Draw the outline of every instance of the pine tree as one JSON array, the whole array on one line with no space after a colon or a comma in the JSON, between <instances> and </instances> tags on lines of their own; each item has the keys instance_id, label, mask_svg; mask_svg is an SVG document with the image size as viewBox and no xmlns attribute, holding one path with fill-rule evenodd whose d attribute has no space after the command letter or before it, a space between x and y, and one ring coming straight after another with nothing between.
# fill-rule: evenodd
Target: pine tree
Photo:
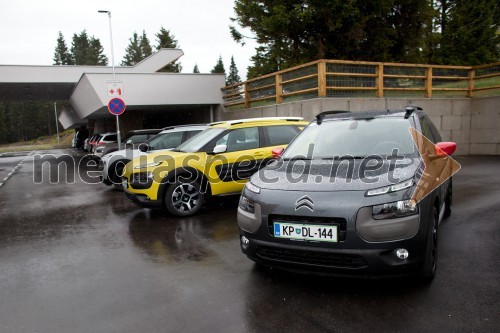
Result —
<instances>
[{"instance_id":1,"label":"pine tree","mask_svg":"<svg viewBox=\"0 0 500 333\"><path fill-rule=\"evenodd\" d=\"M234 56L231 56L231 61L229 69L229 73L226 80L226 85L230 85L241 82L241 78L240 77L238 74L238 70L235 63L234 58Z\"/></svg>"},{"instance_id":2,"label":"pine tree","mask_svg":"<svg viewBox=\"0 0 500 333\"><path fill-rule=\"evenodd\" d=\"M453 65L476 65L494 62L500 58L500 35L496 34L499 28L500 14L500 3L496 0L477 0L473 1L461 0L455 0L443 22L445 27L441 37L440 62Z\"/></svg>"},{"instance_id":3,"label":"pine tree","mask_svg":"<svg viewBox=\"0 0 500 333\"><path fill-rule=\"evenodd\" d=\"M72 58L72 62L76 65L89 65L87 62L87 54L90 47L89 39L85 29L79 34L73 34L71 52Z\"/></svg>"},{"instance_id":4,"label":"pine tree","mask_svg":"<svg viewBox=\"0 0 500 333\"><path fill-rule=\"evenodd\" d=\"M176 40L174 35L170 34L170 31L165 29L166 28L161 27L160 31L156 35L158 44L156 47L157 51L163 48L179 48L178 41ZM173 72L180 73L182 69L181 63L175 61L167 65L160 70L160 72Z\"/></svg>"},{"instance_id":5,"label":"pine tree","mask_svg":"<svg viewBox=\"0 0 500 333\"><path fill-rule=\"evenodd\" d=\"M222 57L220 56L216 64L212 70L211 69L211 73L224 73L225 75L225 70L224 65L222 59Z\"/></svg>"},{"instance_id":6,"label":"pine tree","mask_svg":"<svg viewBox=\"0 0 500 333\"><path fill-rule=\"evenodd\" d=\"M56 43L57 43L55 50L53 59L54 61L54 65L72 65L73 63L71 57L71 53L70 53L65 41L64 36L63 36L61 31L59 31L59 36Z\"/></svg>"},{"instance_id":7,"label":"pine tree","mask_svg":"<svg viewBox=\"0 0 500 333\"><path fill-rule=\"evenodd\" d=\"M123 66L132 66L139 62L143 59L142 54L142 52L138 35L135 31L132 36L129 40L130 42L126 49L126 53L121 64Z\"/></svg>"},{"instance_id":8,"label":"pine tree","mask_svg":"<svg viewBox=\"0 0 500 333\"><path fill-rule=\"evenodd\" d=\"M150 42L146 35L145 31L143 29L142 37L141 35L139 45L140 47L142 59L141 60L148 57L152 54L152 48L150 44Z\"/></svg>"},{"instance_id":9,"label":"pine tree","mask_svg":"<svg viewBox=\"0 0 500 333\"><path fill-rule=\"evenodd\" d=\"M200 73L199 69L197 64L196 63L193 69L193 73Z\"/></svg>"},{"instance_id":10,"label":"pine tree","mask_svg":"<svg viewBox=\"0 0 500 333\"><path fill-rule=\"evenodd\" d=\"M89 64L104 66L106 66L108 62L108 58L104 55L104 50L101 44L99 39L97 39L92 36L89 40L89 43L90 47L88 51L88 56L87 54Z\"/></svg>"},{"instance_id":11,"label":"pine tree","mask_svg":"<svg viewBox=\"0 0 500 333\"><path fill-rule=\"evenodd\" d=\"M74 34L72 40L71 55L72 63L76 65L107 65L108 60L106 56L104 55L102 46L99 39L93 36L89 37L85 29L79 34Z\"/></svg>"}]
</instances>

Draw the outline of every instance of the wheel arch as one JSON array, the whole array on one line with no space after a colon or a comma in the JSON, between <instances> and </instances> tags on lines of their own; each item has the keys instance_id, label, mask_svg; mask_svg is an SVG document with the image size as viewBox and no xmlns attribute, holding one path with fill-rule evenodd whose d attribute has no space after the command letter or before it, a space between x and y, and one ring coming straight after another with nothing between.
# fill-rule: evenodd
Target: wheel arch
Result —
<instances>
[{"instance_id":1,"label":"wheel arch","mask_svg":"<svg viewBox=\"0 0 500 333\"><path fill-rule=\"evenodd\" d=\"M121 177L121 175L119 175L115 172L116 170L116 165L121 162L124 163L124 166L131 161L131 160L124 158L119 158L112 162L107 169L108 178L114 183L115 181L115 179L112 179L112 177ZM116 179L117 182L119 179Z\"/></svg>"},{"instance_id":2,"label":"wheel arch","mask_svg":"<svg viewBox=\"0 0 500 333\"><path fill-rule=\"evenodd\" d=\"M161 198L163 202L165 194L168 187L176 182L176 180L180 178L188 180L194 180L199 182L203 192L206 197L211 197L211 187L207 177L203 173L197 169L192 167L184 167L182 168L178 168L168 172L166 176L162 180L159 189L158 198Z\"/></svg>"}]
</instances>

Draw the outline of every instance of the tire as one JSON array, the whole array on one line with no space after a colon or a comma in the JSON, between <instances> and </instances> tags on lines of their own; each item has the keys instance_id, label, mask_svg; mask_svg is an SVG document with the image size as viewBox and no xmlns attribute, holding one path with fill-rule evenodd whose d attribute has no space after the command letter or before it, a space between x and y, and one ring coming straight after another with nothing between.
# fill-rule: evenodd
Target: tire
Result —
<instances>
[{"instance_id":1,"label":"tire","mask_svg":"<svg viewBox=\"0 0 500 333\"><path fill-rule=\"evenodd\" d=\"M445 199L445 209L443 217L446 218L450 216L451 214L452 198L453 196L452 183L450 179L450 183L447 195Z\"/></svg>"},{"instance_id":2,"label":"tire","mask_svg":"<svg viewBox=\"0 0 500 333\"><path fill-rule=\"evenodd\" d=\"M424 261L420 273L421 277L424 282L429 283L433 280L436 274L437 268L438 230L438 222L439 216L436 208L434 206L432 209L432 215L428 218L432 220L428 232L426 244L426 248Z\"/></svg>"},{"instance_id":3,"label":"tire","mask_svg":"<svg viewBox=\"0 0 500 333\"><path fill-rule=\"evenodd\" d=\"M116 185L119 185L120 189L121 187L121 176L118 175L121 175L125 166L128 162L131 162L128 160L119 160L114 163L108 168L108 177L111 182Z\"/></svg>"},{"instance_id":4,"label":"tire","mask_svg":"<svg viewBox=\"0 0 500 333\"><path fill-rule=\"evenodd\" d=\"M168 186L165 192L164 199L164 204L167 211L171 214L177 216L188 216L196 214L202 207L205 201L205 195L200 190L200 184L194 180L177 180L175 183Z\"/></svg>"}]
</instances>

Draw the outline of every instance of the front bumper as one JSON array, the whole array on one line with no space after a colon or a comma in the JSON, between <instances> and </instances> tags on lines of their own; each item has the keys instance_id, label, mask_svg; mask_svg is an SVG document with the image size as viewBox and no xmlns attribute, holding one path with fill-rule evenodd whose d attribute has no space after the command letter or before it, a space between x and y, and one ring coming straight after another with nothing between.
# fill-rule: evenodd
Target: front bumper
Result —
<instances>
[{"instance_id":1,"label":"front bumper","mask_svg":"<svg viewBox=\"0 0 500 333\"><path fill-rule=\"evenodd\" d=\"M353 276L397 276L411 274L421 267L424 258L427 227L427 219L418 214L408 217L390 220L371 220L371 206L402 199L393 196L366 198L357 191L333 192L314 192L308 193L292 191L278 191L262 190L258 196L245 190L244 195L255 201L255 215L238 208L238 224L240 228L240 236L244 236L249 242L240 241L242 251L252 260L261 264L287 270L319 274ZM339 225L339 241L335 243L297 240L273 237L273 218L289 217L292 222L296 219L303 223L319 224L332 222ZM293 203L305 194L314 199L314 211L303 209L294 210ZM399 259L396 255L397 249L405 249L410 253L407 259ZM426 211L425 200L419 203L421 211ZM367 206L361 207L357 206L361 202Z\"/></svg>"},{"instance_id":2,"label":"front bumper","mask_svg":"<svg viewBox=\"0 0 500 333\"><path fill-rule=\"evenodd\" d=\"M135 194L125 191L124 191L126 198L131 201L143 207L148 208L157 209L161 209L163 204L162 201L158 200L150 200L146 195L142 194Z\"/></svg>"},{"instance_id":3,"label":"front bumper","mask_svg":"<svg viewBox=\"0 0 500 333\"><path fill-rule=\"evenodd\" d=\"M258 240L244 232L240 235L248 238L250 242L245 245L240 241L242 250L249 259L266 266L296 272L324 275L368 277L384 277L408 275L414 274L422 265L424 252L420 248L410 247L408 243L400 245L409 251L410 257L404 260L398 259L395 254L398 248L395 243L393 248L367 249L321 248L312 248L306 245L294 245Z\"/></svg>"}]
</instances>

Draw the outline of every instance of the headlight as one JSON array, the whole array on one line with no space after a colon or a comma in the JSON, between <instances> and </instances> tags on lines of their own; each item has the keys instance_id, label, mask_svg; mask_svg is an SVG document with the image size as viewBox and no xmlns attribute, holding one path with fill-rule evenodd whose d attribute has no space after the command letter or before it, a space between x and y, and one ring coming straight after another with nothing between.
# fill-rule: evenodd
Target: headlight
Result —
<instances>
[{"instance_id":1,"label":"headlight","mask_svg":"<svg viewBox=\"0 0 500 333\"><path fill-rule=\"evenodd\" d=\"M253 184L249 181L246 184L246 189L247 189L252 192L258 194L260 193L260 188Z\"/></svg>"},{"instance_id":2,"label":"headlight","mask_svg":"<svg viewBox=\"0 0 500 333\"><path fill-rule=\"evenodd\" d=\"M153 167L157 166L163 163L162 161L158 162L155 162L143 164L140 164L134 167L134 169L139 169Z\"/></svg>"},{"instance_id":3,"label":"headlight","mask_svg":"<svg viewBox=\"0 0 500 333\"><path fill-rule=\"evenodd\" d=\"M152 172L148 173L141 172L139 173L133 173L131 179L132 179L132 183L141 184L146 184L153 178L153 174Z\"/></svg>"},{"instance_id":4,"label":"headlight","mask_svg":"<svg viewBox=\"0 0 500 333\"><path fill-rule=\"evenodd\" d=\"M402 201L393 202L375 206L373 206L372 217L377 220L384 219L398 218L418 214L418 207L416 204L412 204L412 200L404 200Z\"/></svg>"},{"instance_id":5,"label":"headlight","mask_svg":"<svg viewBox=\"0 0 500 333\"><path fill-rule=\"evenodd\" d=\"M370 190L367 191L365 195L368 196L373 196L380 195L388 193L390 193L402 190L411 187L413 184L413 179L409 179L405 181L397 184L396 184L379 188Z\"/></svg>"},{"instance_id":6,"label":"headlight","mask_svg":"<svg viewBox=\"0 0 500 333\"><path fill-rule=\"evenodd\" d=\"M254 201L242 195L240 197L239 206L241 209L245 211L253 214L255 211L255 206Z\"/></svg>"}]
</instances>

